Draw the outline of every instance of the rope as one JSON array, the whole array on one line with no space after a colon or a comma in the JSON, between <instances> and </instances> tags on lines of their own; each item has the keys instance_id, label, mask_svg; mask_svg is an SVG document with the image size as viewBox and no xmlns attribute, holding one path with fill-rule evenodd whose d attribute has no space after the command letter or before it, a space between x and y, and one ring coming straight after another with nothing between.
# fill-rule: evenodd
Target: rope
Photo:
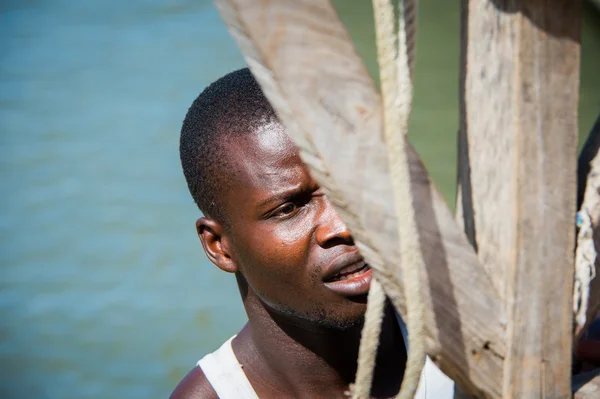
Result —
<instances>
[{"instance_id":1,"label":"rope","mask_svg":"<svg viewBox=\"0 0 600 399\"><path fill-rule=\"evenodd\" d=\"M596 276L596 267L597 251L594 240L594 224L597 220L600 206L600 154L597 154L590 163L590 170L588 174L586 188L580 211L577 214L577 226L579 229L577 237L577 244L575 258L575 269L573 307L575 322L575 335L578 336L585 327L587 323L587 319L590 296L590 286L591 282Z\"/></svg>"},{"instance_id":2,"label":"rope","mask_svg":"<svg viewBox=\"0 0 600 399\"><path fill-rule=\"evenodd\" d=\"M586 325L591 280L595 278L595 263L597 255L594 243L592 218L588 210L584 207L577 213L577 222L579 229L577 240L575 271L573 310L575 315L575 334L577 335Z\"/></svg>"},{"instance_id":3,"label":"rope","mask_svg":"<svg viewBox=\"0 0 600 399\"><path fill-rule=\"evenodd\" d=\"M397 43L394 29L394 10L390 0L373 0L374 11L384 117L384 133L386 141L397 216L403 279L405 283L405 299L407 310L407 322L409 346L408 356L403 380L398 398L403 399L413 398L418 386L425 359L423 308L420 292L420 270L424 268L424 261L420 246L410 181L410 174L406 148L406 136L412 100L412 78L414 66L414 48L416 29L416 0L401 0L398 39ZM369 295L365 324L360 345L356 383L352 387L353 399L368 398L371 386L376 353L381 326L382 310L385 297L375 273ZM387 269L382 282L395 306L399 293L398 284L390 284L387 276L391 271Z\"/></svg>"},{"instance_id":4,"label":"rope","mask_svg":"<svg viewBox=\"0 0 600 399\"><path fill-rule=\"evenodd\" d=\"M374 366L381 328L382 321L385 302L386 297L382 286L376 279L372 279L371 285L368 296L367 309L365 317L365 323L362 331L358 357L359 361L355 384L351 389L354 398L368 398L372 384Z\"/></svg>"}]
</instances>

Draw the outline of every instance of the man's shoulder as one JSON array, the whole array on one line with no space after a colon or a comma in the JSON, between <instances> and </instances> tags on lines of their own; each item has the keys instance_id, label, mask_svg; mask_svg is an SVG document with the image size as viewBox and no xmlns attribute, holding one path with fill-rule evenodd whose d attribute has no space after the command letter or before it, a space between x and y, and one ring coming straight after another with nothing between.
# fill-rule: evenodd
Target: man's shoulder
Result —
<instances>
[{"instance_id":1,"label":"man's shoulder","mask_svg":"<svg viewBox=\"0 0 600 399\"><path fill-rule=\"evenodd\" d=\"M219 399L201 368L196 366L187 374L174 390L169 399Z\"/></svg>"}]
</instances>

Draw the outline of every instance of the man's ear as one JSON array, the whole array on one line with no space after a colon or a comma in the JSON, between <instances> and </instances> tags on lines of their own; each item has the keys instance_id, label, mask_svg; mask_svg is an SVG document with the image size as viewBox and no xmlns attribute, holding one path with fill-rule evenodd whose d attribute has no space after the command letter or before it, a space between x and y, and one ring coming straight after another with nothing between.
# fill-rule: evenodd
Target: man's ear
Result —
<instances>
[{"instance_id":1,"label":"man's ear","mask_svg":"<svg viewBox=\"0 0 600 399\"><path fill-rule=\"evenodd\" d=\"M214 220L214 219L202 217L196 221L196 229L204 250L210 261L222 270L231 273L235 273L238 269L231 257L229 252L227 243L223 236L224 232L222 224Z\"/></svg>"}]
</instances>

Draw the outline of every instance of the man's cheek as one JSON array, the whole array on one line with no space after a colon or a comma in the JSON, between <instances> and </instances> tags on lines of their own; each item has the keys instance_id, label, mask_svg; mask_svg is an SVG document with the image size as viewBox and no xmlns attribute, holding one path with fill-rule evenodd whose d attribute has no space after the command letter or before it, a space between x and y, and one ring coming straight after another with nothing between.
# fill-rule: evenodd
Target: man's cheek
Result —
<instances>
[{"instance_id":1,"label":"man's cheek","mask_svg":"<svg viewBox=\"0 0 600 399\"><path fill-rule=\"evenodd\" d=\"M302 215L303 217L298 216L295 218L285 221L274 226L271 232L271 236L273 240L278 242L282 245L293 246L304 246L309 245L309 241L313 224L309 217Z\"/></svg>"},{"instance_id":2,"label":"man's cheek","mask_svg":"<svg viewBox=\"0 0 600 399\"><path fill-rule=\"evenodd\" d=\"M288 267L297 267L302 263L305 252L303 244L297 241L281 239L275 240L263 241L260 246L261 255L265 261L265 264L274 265L285 268Z\"/></svg>"}]
</instances>

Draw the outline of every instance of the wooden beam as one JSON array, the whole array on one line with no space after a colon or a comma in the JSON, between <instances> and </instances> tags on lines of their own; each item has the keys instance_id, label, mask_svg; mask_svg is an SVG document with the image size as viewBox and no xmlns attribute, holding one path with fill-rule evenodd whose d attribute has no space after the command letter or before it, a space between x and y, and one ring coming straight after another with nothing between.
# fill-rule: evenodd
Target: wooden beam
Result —
<instances>
[{"instance_id":1,"label":"wooden beam","mask_svg":"<svg viewBox=\"0 0 600 399\"><path fill-rule=\"evenodd\" d=\"M467 234L477 249L480 262L487 268L498 291L504 299L507 328L507 350L503 389L503 398L568 398L571 394L572 299L574 252L574 225L576 206L576 162L581 14L581 2L570 0L462 0L466 24L463 35L463 79L462 118L460 138L460 194L458 203Z\"/></svg>"},{"instance_id":2,"label":"wooden beam","mask_svg":"<svg viewBox=\"0 0 600 399\"><path fill-rule=\"evenodd\" d=\"M393 203L385 146L383 139L380 97L336 12L328 1L316 0L216 0L216 5L245 56L247 62L291 136L300 148L302 157L323 187L352 232L361 251L376 272L381 272L383 262L396 265L398 257L396 219ZM504 347L503 313L498 293L489 277L480 266L474 251L429 177L417 154L411 150L410 164L420 236L427 264L422 274L425 306L427 352L446 373L468 391L481 397L500 397ZM396 270L396 279L401 285L400 270Z\"/></svg>"}]
</instances>

